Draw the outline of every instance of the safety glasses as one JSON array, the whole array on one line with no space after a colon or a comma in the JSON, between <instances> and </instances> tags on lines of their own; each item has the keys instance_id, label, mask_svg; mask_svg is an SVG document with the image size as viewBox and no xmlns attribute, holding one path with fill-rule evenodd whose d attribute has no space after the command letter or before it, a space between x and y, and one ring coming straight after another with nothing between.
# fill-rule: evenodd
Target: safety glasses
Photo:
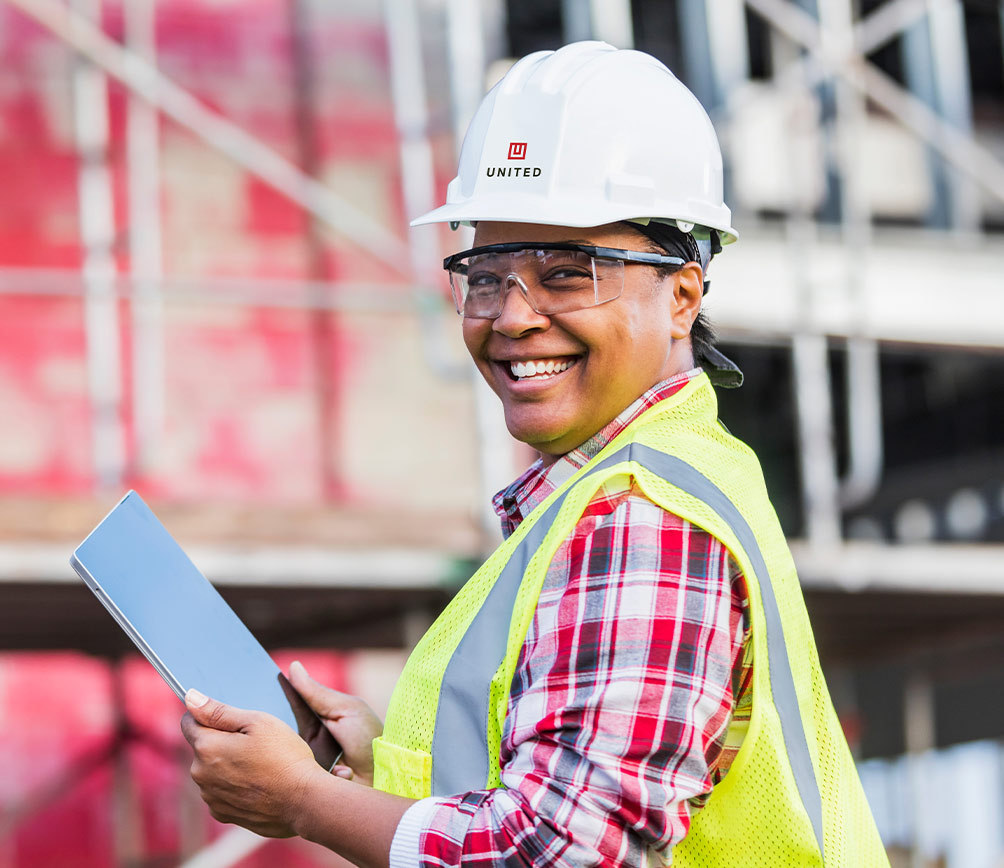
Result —
<instances>
[{"instance_id":1,"label":"safety glasses","mask_svg":"<svg viewBox=\"0 0 1004 868\"><path fill-rule=\"evenodd\" d=\"M637 264L656 266L682 266L686 261L678 257L646 252L571 243L536 244L504 243L473 248L450 256L444 261L458 313L465 317L494 319L501 314L505 296L511 285L517 286L532 309L540 315L558 314L599 305L618 298L623 290L625 265Z\"/></svg>"}]
</instances>

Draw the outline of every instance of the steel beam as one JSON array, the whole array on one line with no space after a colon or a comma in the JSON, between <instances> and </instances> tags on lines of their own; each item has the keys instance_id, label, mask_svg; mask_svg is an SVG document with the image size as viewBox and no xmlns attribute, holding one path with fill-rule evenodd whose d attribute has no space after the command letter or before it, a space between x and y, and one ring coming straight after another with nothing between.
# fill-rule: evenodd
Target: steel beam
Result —
<instances>
[{"instance_id":1,"label":"steel beam","mask_svg":"<svg viewBox=\"0 0 1004 868\"><path fill-rule=\"evenodd\" d=\"M868 250L867 265L858 268L859 293L852 299L840 277L845 266L846 249L839 239L825 236L812 239L813 259L808 279L819 288L807 322L813 329L834 338L864 338L929 346L975 348L999 351L1004 344L1004 246L989 239L978 246L930 232L883 231ZM772 235L758 234L754 226L744 233L742 257L722 256L714 261L715 285L747 288L744 292L711 292L705 303L724 339L738 343L788 340L806 321L798 305L797 283L789 244ZM322 309L360 316L414 315L414 300L382 284L343 282L313 282L213 277L194 278L165 277L160 286L172 305L241 306L299 310ZM64 269L0 268L0 295L80 297L85 292L79 271ZM953 263L953 282L966 287L967 305L947 308L939 302L940 285L931 279L932 250ZM129 296L129 276L120 275L115 285L119 297ZM765 304L759 290L769 290L771 303ZM971 310L981 310L986 314L973 318ZM769 288L763 281L770 275Z\"/></svg>"},{"instance_id":2,"label":"steel beam","mask_svg":"<svg viewBox=\"0 0 1004 868\"><path fill-rule=\"evenodd\" d=\"M171 304L224 305L238 305L282 309L333 311L360 314L415 314L416 308L413 299L396 292L400 285L368 282L293 280L207 276L195 277L164 276L156 282L159 293L168 296ZM80 272L76 269L0 267L0 294L79 297L87 291ZM135 293L130 275L117 275L113 284L118 298L127 299Z\"/></svg>"},{"instance_id":3,"label":"steel beam","mask_svg":"<svg viewBox=\"0 0 1004 868\"><path fill-rule=\"evenodd\" d=\"M802 585L807 588L822 589L830 588L848 591L878 590L911 593L949 593L1001 596L1004 592L1004 546L997 544L938 544L892 545L878 542L846 541L834 547L814 546L804 539L793 539L790 545Z\"/></svg>"},{"instance_id":4,"label":"steel beam","mask_svg":"<svg viewBox=\"0 0 1004 868\"><path fill-rule=\"evenodd\" d=\"M899 36L927 14L927 0L888 0L854 25L854 45L859 55L866 56L891 40Z\"/></svg>"},{"instance_id":5,"label":"steel beam","mask_svg":"<svg viewBox=\"0 0 1004 868\"><path fill-rule=\"evenodd\" d=\"M844 276L848 251L840 238L828 234L808 239L813 248L806 278L813 284L813 306L806 312L800 299L800 266L793 264L791 245L781 237L756 237L751 229L744 234L742 256L717 256L714 266L716 285L738 287L744 291L711 293L705 303L723 338L739 341L773 339L783 341L804 328L836 338L857 337L930 346L980 347L999 353L1004 345L1004 245L986 237L979 246L932 231L885 232L869 247L866 263L856 269L860 292L850 295ZM966 287L966 305L947 306L943 303L944 283L933 274L939 262L952 261L952 285Z\"/></svg>"},{"instance_id":6,"label":"steel beam","mask_svg":"<svg viewBox=\"0 0 1004 868\"><path fill-rule=\"evenodd\" d=\"M188 550L193 560L219 589L251 587L294 589L413 591L448 591L469 575L477 557L472 552L468 561L443 552L411 549L353 551L348 549L299 546L192 546ZM878 590L911 593L944 593L1004 596L1004 544L958 543L949 545L937 543L903 544L852 540L830 545L815 545L804 538L794 538L788 541L804 588L853 591ZM67 568L67 543L0 543L0 588L27 583L45 587L80 586L80 580Z\"/></svg>"},{"instance_id":7,"label":"steel beam","mask_svg":"<svg viewBox=\"0 0 1004 868\"><path fill-rule=\"evenodd\" d=\"M356 550L305 545L248 546L244 545L192 545L186 549L194 562L216 586L248 586L296 588L384 588L388 590L440 590L451 587L466 568L461 559L448 553L411 548L376 548ZM71 546L64 543L0 543L0 587L7 583L80 584L67 565L67 552Z\"/></svg>"}]
</instances>

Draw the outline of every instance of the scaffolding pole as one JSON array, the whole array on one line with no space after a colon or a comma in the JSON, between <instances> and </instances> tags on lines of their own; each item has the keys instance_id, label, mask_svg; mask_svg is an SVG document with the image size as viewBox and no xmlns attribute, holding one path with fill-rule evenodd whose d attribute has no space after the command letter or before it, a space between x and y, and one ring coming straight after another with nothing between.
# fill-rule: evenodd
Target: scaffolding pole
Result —
<instances>
[{"instance_id":1,"label":"scaffolding pole","mask_svg":"<svg viewBox=\"0 0 1004 868\"><path fill-rule=\"evenodd\" d=\"M959 131L972 134L972 104L962 5L956 0L928 0L926 19L919 20L903 34L903 57L905 77L913 96ZM968 236L979 230L981 204L978 193L972 182L951 165L946 165L931 152L928 162L935 192L935 208L929 219L930 224L938 228L952 229Z\"/></svg>"},{"instance_id":2,"label":"scaffolding pole","mask_svg":"<svg viewBox=\"0 0 1004 868\"><path fill-rule=\"evenodd\" d=\"M320 481L324 497L334 499L340 494L339 456L339 427L337 423L339 384L335 375L335 354L339 341L339 326L331 311L318 304L310 313L311 346L316 394L317 432L319 448ZM316 121L318 55L313 38L311 7L309 0L292 0L288 7L292 46L294 120L301 163L308 174L313 177L321 176L322 164ZM315 215L308 215L305 241L309 272L313 281L322 282L331 277L323 224Z\"/></svg>"},{"instance_id":3,"label":"scaffolding pole","mask_svg":"<svg viewBox=\"0 0 1004 868\"><path fill-rule=\"evenodd\" d=\"M853 307L856 312L862 311L864 288L857 275L868 266L872 236L870 205L860 168L863 162L861 148L866 129L867 119L864 96L844 78L834 80L834 163L839 179L841 230L844 251L841 280L845 292L855 301ZM846 475L838 481L839 506L845 510L861 505L871 498L879 486L883 464L880 359L877 341L855 334L846 343L846 374L848 465ZM851 0L819 0L820 36L824 52L833 55L853 54L854 49L854 13ZM859 314L854 325L861 330L864 325Z\"/></svg>"},{"instance_id":4,"label":"scaffolding pole","mask_svg":"<svg viewBox=\"0 0 1004 868\"><path fill-rule=\"evenodd\" d=\"M518 472L516 457L516 443L507 430L501 405L497 397L473 365L469 365L467 373L473 390L479 475L478 517L481 527L487 539L497 539L499 532L499 522L492 505L492 496L511 482ZM484 94L484 79L486 67L482 10L468 0L448 0L447 11L448 64L455 149L459 153L467 127L474 115ZM471 229L458 226L457 247L466 247L473 243Z\"/></svg>"},{"instance_id":5,"label":"scaffolding pole","mask_svg":"<svg viewBox=\"0 0 1004 868\"><path fill-rule=\"evenodd\" d=\"M947 122L888 75L860 56L860 47L840 56L825 55L822 49L818 25L814 18L787 0L745 0L748 6L767 21L771 26L801 47L809 50L809 55L798 62L812 67L807 83L833 75L839 75L936 151L984 190L1004 202L1004 165L991 151L974 140L971 135ZM891 22L890 26L898 26L899 22Z\"/></svg>"},{"instance_id":6,"label":"scaffolding pole","mask_svg":"<svg viewBox=\"0 0 1004 868\"><path fill-rule=\"evenodd\" d=\"M384 0L385 24L389 50L392 101L399 138L403 201L406 214L417 215L433 210L437 203L434 181L435 166L429 132L428 102L422 53L421 35L416 0ZM406 262L419 315L423 354L430 369L446 380L459 381L467 376L468 366L451 357L448 340L443 337L443 308L433 287L443 282L442 262L437 244L428 242L428 228L409 227Z\"/></svg>"},{"instance_id":7,"label":"scaffolding pole","mask_svg":"<svg viewBox=\"0 0 1004 868\"><path fill-rule=\"evenodd\" d=\"M111 77L205 142L230 158L243 168L297 204L402 276L409 277L407 246L379 223L294 165L254 136L210 109L164 75L155 67L107 36L79 13L62 5L56 0L6 0L89 60Z\"/></svg>"},{"instance_id":8,"label":"scaffolding pole","mask_svg":"<svg viewBox=\"0 0 1004 868\"><path fill-rule=\"evenodd\" d=\"M82 58L75 65L73 76L74 137L78 156L78 212L83 258L81 272L85 290L84 305L88 385L91 420L91 446L95 485L99 491L117 488L124 474L125 446L122 421L121 366L119 304L116 295L115 230L111 171L108 164L109 123L107 81L100 69ZM88 25L88 20L100 20L101 0L73 0L75 20Z\"/></svg>"},{"instance_id":9,"label":"scaffolding pole","mask_svg":"<svg viewBox=\"0 0 1004 868\"><path fill-rule=\"evenodd\" d=\"M132 283L132 345L134 444L136 469L142 474L151 470L164 430L165 408L165 372L163 310L160 282L163 273L160 207L159 119L156 111L148 102L130 93L126 128L129 194L129 246ZM156 0L130 0L123 6L126 41L131 50L149 64L156 65Z\"/></svg>"}]
</instances>

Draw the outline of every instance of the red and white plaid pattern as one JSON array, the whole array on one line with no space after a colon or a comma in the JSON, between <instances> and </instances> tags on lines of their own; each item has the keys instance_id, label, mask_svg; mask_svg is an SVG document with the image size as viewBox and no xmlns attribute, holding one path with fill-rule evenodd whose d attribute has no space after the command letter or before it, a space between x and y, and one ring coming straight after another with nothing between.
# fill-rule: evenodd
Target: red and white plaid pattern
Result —
<instances>
[{"instance_id":1,"label":"red and white plaid pattern","mask_svg":"<svg viewBox=\"0 0 1004 868\"><path fill-rule=\"evenodd\" d=\"M690 817L724 775L735 751L723 752L737 692L750 683L742 652L747 633L745 587L735 562L717 539L649 501L627 475L610 480L595 496L569 539L560 547L550 567L514 676L501 748L502 788L421 801L404 816L395 837L391 866L574 865L634 866L664 863L689 828ZM655 386L592 439L548 468L538 462L495 499L508 533L564 479L577 470L644 410L675 392L698 373L694 370Z\"/></svg>"}]
</instances>

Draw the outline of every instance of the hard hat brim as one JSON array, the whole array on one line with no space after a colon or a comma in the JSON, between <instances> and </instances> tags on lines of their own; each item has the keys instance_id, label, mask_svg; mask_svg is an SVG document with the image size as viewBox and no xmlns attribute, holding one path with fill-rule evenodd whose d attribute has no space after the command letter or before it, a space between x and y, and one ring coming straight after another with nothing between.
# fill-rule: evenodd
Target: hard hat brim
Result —
<instances>
[{"instance_id":1,"label":"hard hat brim","mask_svg":"<svg viewBox=\"0 0 1004 868\"><path fill-rule=\"evenodd\" d=\"M670 221L679 220L717 230L724 245L738 240L738 234L728 222L709 219L710 215L689 213L683 208L650 209L625 206L612 209L610 203L603 203L600 208L593 201L570 202L566 199L559 203L540 196L531 203L523 195L510 197L480 197L477 203L449 203L419 216L410 222L411 226L444 223L471 225L481 221L512 222L579 227L590 227L628 220L648 219Z\"/></svg>"}]
</instances>

